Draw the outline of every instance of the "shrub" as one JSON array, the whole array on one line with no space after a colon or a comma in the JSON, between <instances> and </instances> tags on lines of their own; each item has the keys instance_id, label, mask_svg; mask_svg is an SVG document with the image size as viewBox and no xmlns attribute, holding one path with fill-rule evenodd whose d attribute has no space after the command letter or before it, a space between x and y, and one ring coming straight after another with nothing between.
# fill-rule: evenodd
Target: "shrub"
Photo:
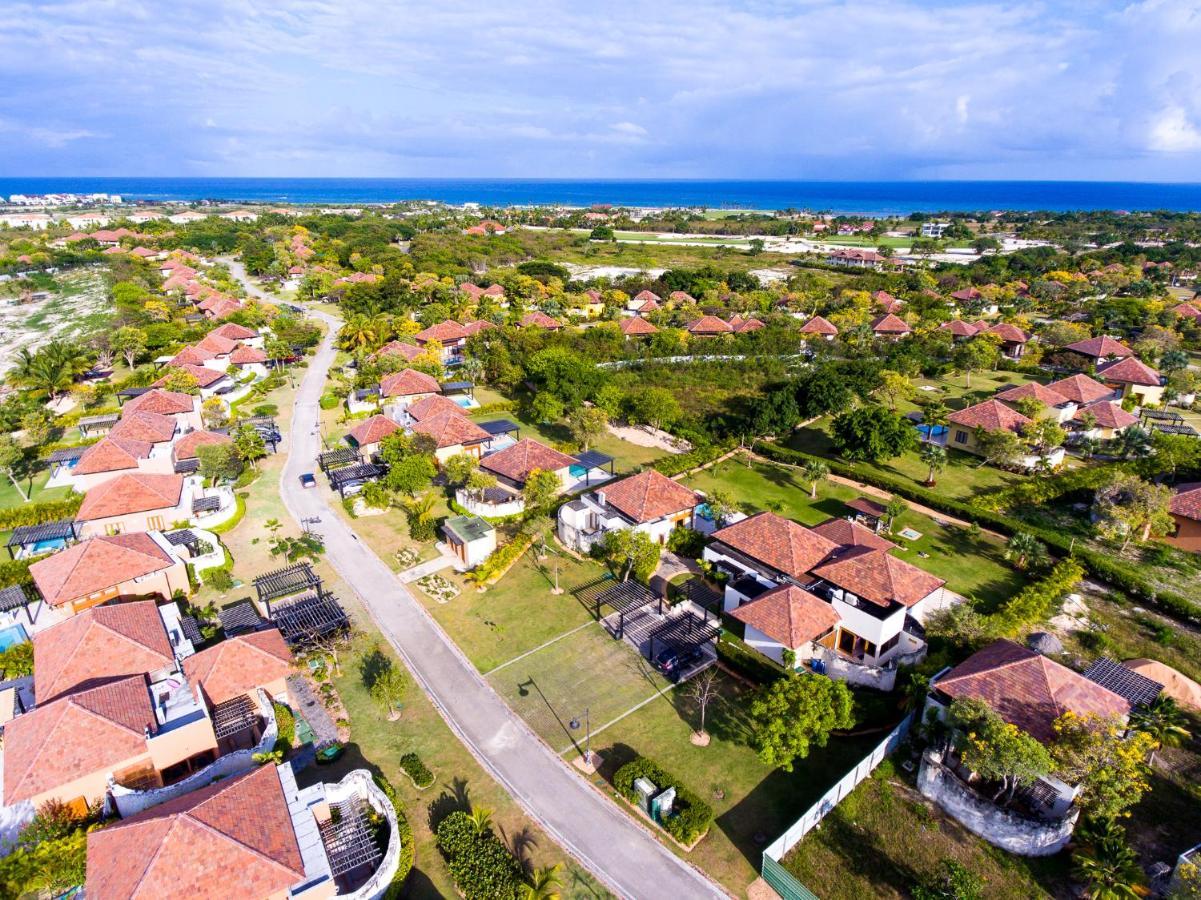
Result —
<instances>
[{"instance_id":1,"label":"shrub","mask_svg":"<svg viewBox=\"0 0 1201 900\"><path fill-rule=\"evenodd\" d=\"M264 404L254 407L253 411L253 415L258 416L277 416L279 412L278 405L271 403L267 404Z\"/></svg>"},{"instance_id":2,"label":"shrub","mask_svg":"<svg viewBox=\"0 0 1201 900\"><path fill-rule=\"evenodd\" d=\"M671 477L677 475L713 461L731 450L734 446L732 442L697 447L687 453L667 455L656 460L651 464L654 469L666 476Z\"/></svg>"},{"instance_id":3,"label":"shrub","mask_svg":"<svg viewBox=\"0 0 1201 900\"><path fill-rule=\"evenodd\" d=\"M29 572L30 565L38 558L26 558L19 560L0 561L0 587L8 587L14 585L27 585L32 584L32 578Z\"/></svg>"},{"instance_id":4,"label":"shrub","mask_svg":"<svg viewBox=\"0 0 1201 900\"><path fill-rule=\"evenodd\" d=\"M223 593L233 588L233 578L229 571L224 568L218 567L207 570L205 574L205 578L210 586L214 589Z\"/></svg>"},{"instance_id":5,"label":"shrub","mask_svg":"<svg viewBox=\"0 0 1201 900\"><path fill-rule=\"evenodd\" d=\"M330 410L335 408L340 405L341 401L340 398L332 394L323 394L319 401L319 405L322 410Z\"/></svg>"},{"instance_id":6,"label":"shrub","mask_svg":"<svg viewBox=\"0 0 1201 900\"><path fill-rule=\"evenodd\" d=\"M614 776L613 783L617 791L630 802L636 803L638 799L633 783L640 778L648 778L660 791L672 786L677 791L672 815L663 824L667 831L681 844L690 845L704 835L713 823L714 816L712 808L691 791L649 759L642 757L637 758L619 768Z\"/></svg>"},{"instance_id":7,"label":"shrub","mask_svg":"<svg viewBox=\"0 0 1201 900\"><path fill-rule=\"evenodd\" d=\"M387 796L393 807L398 823L398 835L400 842L399 863L395 874L383 895L383 900L399 900L403 893L404 884L413 866L415 857L415 848L412 830L402 805L392 785L380 775L375 775L374 780L378 788Z\"/></svg>"},{"instance_id":8,"label":"shrub","mask_svg":"<svg viewBox=\"0 0 1201 900\"><path fill-rule=\"evenodd\" d=\"M36 525L74 517L83 501L83 494L73 493L66 498L59 500L31 503L0 509L0 530L10 530L23 525Z\"/></svg>"},{"instance_id":9,"label":"shrub","mask_svg":"<svg viewBox=\"0 0 1201 900\"><path fill-rule=\"evenodd\" d=\"M1075 559L1066 559L1056 564L1045 577L1026 586L1011 598L988 619L993 629L1006 636L1012 636L1026 626L1044 621L1049 617L1054 606L1076 587L1084 576L1084 568Z\"/></svg>"},{"instance_id":10,"label":"shrub","mask_svg":"<svg viewBox=\"0 0 1201 900\"><path fill-rule=\"evenodd\" d=\"M32 675L34 671L34 662L33 645L31 641L23 641L0 653L0 677L5 680L24 677Z\"/></svg>"},{"instance_id":11,"label":"shrub","mask_svg":"<svg viewBox=\"0 0 1201 900\"><path fill-rule=\"evenodd\" d=\"M273 702L273 709L277 725L278 741L285 743L289 747L293 746L295 739L295 716L289 707L277 702Z\"/></svg>"},{"instance_id":12,"label":"shrub","mask_svg":"<svg viewBox=\"0 0 1201 900\"><path fill-rule=\"evenodd\" d=\"M489 828L479 833L471 816L462 811L456 811L446 817L436 830L436 841L439 849L447 859L448 867L457 888L466 900L514 900L523 882L523 871L520 863Z\"/></svg>"},{"instance_id":13,"label":"shrub","mask_svg":"<svg viewBox=\"0 0 1201 900\"><path fill-rule=\"evenodd\" d=\"M27 849L18 849L0 860L0 896L9 897L57 895L84 882L86 865L86 830L80 829L64 837L46 841Z\"/></svg>"},{"instance_id":14,"label":"shrub","mask_svg":"<svg viewBox=\"0 0 1201 900\"><path fill-rule=\"evenodd\" d=\"M402 769L413 781L418 788L428 787L434 781L434 775L415 752L410 752L403 755L399 762Z\"/></svg>"}]
</instances>

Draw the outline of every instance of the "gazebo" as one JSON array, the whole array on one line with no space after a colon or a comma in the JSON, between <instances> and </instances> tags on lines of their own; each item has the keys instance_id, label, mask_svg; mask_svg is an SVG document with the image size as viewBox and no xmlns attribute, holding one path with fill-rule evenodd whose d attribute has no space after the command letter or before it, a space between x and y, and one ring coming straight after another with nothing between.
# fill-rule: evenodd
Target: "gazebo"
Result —
<instances>
[{"instance_id":1,"label":"gazebo","mask_svg":"<svg viewBox=\"0 0 1201 900\"><path fill-rule=\"evenodd\" d=\"M257 576L252 583L257 595L259 607L266 611L266 615L270 618L272 601L308 592L320 592L322 582L309 563L301 562Z\"/></svg>"},{"instance_id":2,"label":"gazebo","mask_svg":"<svg viewBox=\"0 0 1201 900\"><path fill-rule=\"evenodd\" d=\"M34 556L56 551L78 542L78 523L73 520L60 520L36 525L19 526L14 529L6 544L11 559L15 559L19 556Z\"/></svg>"}]
</instances>

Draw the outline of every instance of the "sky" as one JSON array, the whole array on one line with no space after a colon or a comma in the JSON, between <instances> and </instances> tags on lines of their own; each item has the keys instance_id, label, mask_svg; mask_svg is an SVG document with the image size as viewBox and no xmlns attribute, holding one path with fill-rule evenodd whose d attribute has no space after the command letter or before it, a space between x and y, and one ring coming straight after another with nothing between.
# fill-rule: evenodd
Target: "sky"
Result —
<instances>
[{"instance_id":1,"label":"sky","mask_svg":"<svg viewBox=\"0 0 1201 900\"><path fill-rule=\"evenodd\" d=\"M511 0L505 3L390 0L170 0L64 0L56 2L5 1L0 43L0 176L216 176L879 179L1026 179L1201 181L1201 0L1007 2L1003 0L743 0Z\"/></svg>"}]
</instances>

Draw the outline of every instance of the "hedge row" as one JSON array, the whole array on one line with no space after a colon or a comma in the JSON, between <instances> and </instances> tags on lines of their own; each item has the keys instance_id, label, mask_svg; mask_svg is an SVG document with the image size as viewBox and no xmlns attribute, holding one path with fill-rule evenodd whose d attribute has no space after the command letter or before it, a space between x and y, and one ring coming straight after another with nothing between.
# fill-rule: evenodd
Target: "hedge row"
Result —
<instances>
[{"instance_id":1,"label":"hedge row","mask_svg":"<svg viewBox=\"0 0 1201 900\"><path fill-rule=\"evenodd\" d=\"M523 871L520 862L490 829L478 830L475 822L467 812L456 811L449 814L439 825L436 831L436 843L446 860L452 877L459 892L467 900L515 900L523 883Z\"/></svg>"},{"instance_id":2,"label":"hedge row","mask_svg":"<svg viewBox=\"0 0 1201 900\"><path fill-rule=\"evenodd\" d=\"M403 806L390 782L378 774L373 776L376 785L388 798L392 804L398 825L398 837L400 841L400 852L397 870L383 895L383 900L398 900L403 895L405 882L414 864L415 854L415 847L412 829L407 819Z\"/></svg>"},{"instance_id":3,"label":"hedge row","mask_svg":"<svg viewBox=\"0 0 1201 900\"><path fill-rule=\"evenodd\" d=\"M714 815L712 808L678 780L663 770L653 761L644 757L637 757L617 770L613 782L617 791L630 802L638 803L638 796L633 783L640 778L648 778L660 791L673 786L677 791L672 814L663 825L677 841L686 846L690 846L707 832L713 823Z\"/></svg>"},{"instance_id":4,"label":"hedge row","mask_svg":"<svg viewBox=\"0 0 1201 900\"><path fill-rule=\"evenodd\" d=\"M653 468L669 478L714 461L732 449L733 443L724 443L696 448L683 454L669 454L656 460L651 464Z\"/></svg>"},{"instance_id":5,"label":"hedge row","mask_svg":"<svg viewBox=\"0 0 1201 900\"><path fill-rule=\"evenodd\" d=\"M1024 627L1044 621L1050 617L1059 602L1077 587L1084 575L1084 568L1074 559L1065 559L1056 564L1046 576L1028 585L1007 600L988 620L1000 635L1012 637Z\"/></svg>"},{"instance_id":6,"label":"hedge row","mask_svg":"<svg viewBox=\"0 0 1201 900\"><path fill-rule=\"evenodd\" d=\"M1165 614L1190 621L1201 621L1201 604L1176 592L1160 590L1131 565L1086 547L1074 546L1072 539L1059 532L1025 523L1000 513L947 497L907 480L890 476L873 469L861 468L832 459L816 456L772 443L756 444L755 452L766 458L791 465L801 465L810 460L819 459L827 465L832 473L868 484L942 512L1004 534L1027 532L1032 534L1061 556L1077 558L1092 576L1117 588L1141 602L1156 607Z\"/></svg>"},{"instance_id":7,"label":"hedge row","mask_svg":"<svg viewBox=\"0 0 1201 900\"><path fill-rule=\"evenodd\" d=\"M1010 486L982 494L973 499L973 506L992 511L1003 512L1022 505L1037 506L1047 504L1077 491L1094 490L1111 483L1117 475L1130 470L1130 465L1125 463L1110 463L1091 467L1074 469L1049 477L1037 476L1028 478Z\"/></svg>"},{"instance_id":8,"label":"hedge row","mask_svg":"<svg viewBox=\"0 0 1201 900\"><path fill-rule=\"evenodd\" d=\"M83 494L71 493L65 499L30 503L0 509L0 530L8 530L21 526L43 524L64 519L74 518L83 501Z\"/></svg>"},{"instance_id":9,"label":"hedge row","mask_svg":"<svg viewBox=\"0 0 1201 900\"><path fill-rule=\"evenodd\" d=\"M14 585L27 585L32 584L32 578L29 571L30 565L42 557L36 557L16 560L0 561L0 590ZM35 598L31 594L31 599Z\"/></svg>"},{"instance_id":10,"label":"hedge row","mask_svg":"<svg viewBox=\"0 0 1201 900\"><path fill-rule=\"evenodd\" d=\"M533 543L533 536L520 533L517 536L494 552L482 563L469 573L469 577L477 584L485 584L493 577L505 571L508 566L516 562Z\"/></svg>"},{"instance_id":11,"label":"hedge row","mask_svg":"<svg viewBox=\"0 0 1201 900\"><path fill-rule=\"evenodd\" d=\"M514 401L504 400L478 406L469 409L468 413L473 416L484 415L490 415L500 413L509 412L517 408L517 404Z\"/></svg>"},{"instance_id":12,"label":"hedge row","mask_svg":"<svg viewBox=\"0 0 1201 900\"><path fill-rule=\"evenodd\" d=\"M729 668L760 684L770 684L783 675L784 670L762 655L748 650L742 642L729 635L723 635L717 645L717 655L719 660Z\"/></svg>"}]
</instances>

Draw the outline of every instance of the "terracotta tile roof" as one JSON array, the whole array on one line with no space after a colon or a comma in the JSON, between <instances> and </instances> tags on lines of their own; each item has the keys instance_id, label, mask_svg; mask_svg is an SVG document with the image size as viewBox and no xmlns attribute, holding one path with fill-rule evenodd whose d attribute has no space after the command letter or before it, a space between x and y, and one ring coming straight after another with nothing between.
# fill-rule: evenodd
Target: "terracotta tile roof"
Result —
<instances>
[{"instance_id":1,"label":"terracotta tile roof","mask_svg":"<svg viewBox=\"0 0 1201 900\"><path fill-rule=\"evenodd\" d=\"M484 290L483 295L491 297L505 297L505 290L502 285L494 283Z\"/></svg>"},{"instance_id":2,"label":"terracotta tile roof","mask_svg":"<svg viewBox=\"0 0 1201 900\"><path fill-rule=\"evenodd\" d=\"M138 532L108 536L98 536L71 546L31 565L30 573L44 600L53 607L172 566L177 562L146 533ZM119 476L116 480L137 476Z\"/></svg>"},{"instance_id":3,"label":"terracotta tile roof","mask_svg":"<svg viewBox=\"0 0 1201 900\"><path fill-rule=\"evenodd\" d=\"M32 639L34 654L35 697L42 705L65 693L94 686L117 677L152 673L174 665L174 654L155 601L138 601L93 607L35 634Z\"/></svg>"},{"instance_id":4,"label":"terracotta tile roof","mask_svg":"<svg viewBox=\"0 0 1201 900\"><path fill-rule=\"evenodd\" d=\"M459 286L459 292L466 294L476 300L478 300L483 293L483 288L470 282L466 282Z\"/></svg>"},{"instance_id":5,"label":"terracotta tile roof","mask_svg":"<svg viewBox=\"0 0 1201 900\"><path fill-rule=\"evenodd\" d=\"M974 698L985 702L1005 720L1044 742L1054 739L1053 721L1066 712L1071 711L1079 715L1126 716L1131 707L1125 699L1068 668L1014 642L1002 639L982 649L939 679L932 687L953 699Z\"/></svg>"},{"instance_id":6,"label":"terracotta tile roof","mask_svg":"<svg viewBox=\"0 0 1201 900\"><path fill-rule=\"evenodd\" d=\"M181 369L192 375L196 380L199 387L206 388L226 377L226 373L203 366L187 364L172 367ZM152 385L157 388L166 382L166 375Z\"/></svg>"},{"instance_id":7,"label":"terracotta tile roof","mask_svg":"<svg viewBox=\"0 0 1201 900\"><path fill-rule=\"evenodd\" d=\"M678 303L696 303L695 297L684 291L674 291L669 294L668 299L673 302Z\"/></svg>"},{"instance_id":8,"label":"terracotta tile roof","mask_svg":"<svg viewBox=\"0 0 1201 900\"><path fill-rule=\"evenodd\" d=\"M990 399L951 414L948 418L948 422L970 428L980 427L988 431L1008 430L1017 433L1021 427L1029 423L1030 419L1012 409L996 399Z\"/></svg>"},{"instance_id":9,"label":"terracotta tile roof","mask_svg":"<svg viewBox=\"0 0 1201 900\"><path fill-rule=\"evenodd\" d=\"M1111 397L1113 393L1112 389L1083 374L1078 374L1051 383L1047 386L1078 404L1086 404Z\"/></svg>"},{"instance_id":10,"label":"terracotta tile roof","mask_svg":"<svg viewBox=\"0 0 1201 900\"><path fill-rule=\"evenodd\" d=\"M1065 349L1070 350L1094 358L1108 358L1112 357L1123 358L1133 356L1133 351L1122 343L1107 336L1100 336L1069 344Z\"/></svg>"},{"instance_id":11,"label":"terracotta tile roof","mask_svg":"<svg viewBox=\"0 0 1201 900\"><path fill-rule=\"evenodd\" d=\"M749 557L794 578L802 578L839 548L836 543L796 522L769 512L762 512L714 532L713 538Z\"/></svg>"},{"instance_id":12,"label":"terracotta tile roof","mask_svg":"<svg viewBox=\"0 0 1201 900\"><path fill-rule=\"evenodd\" d=\"M765 327L764 323L756 318L743 319L741 316L733 316L729 323L732 330L736 333L744 333L756 331Z\"/></svg>"},{"instance_id":13,"label":"terracotta tile roof","mask_svg":"<svg viewBox=\"0 0 1201 900\"><path fill-rule=\"evenodd\" d=\"M1161 382L1158 372L1134 357L1128 357L1104 364L1097 369L1097 375L1107 381L1148 386L1159 386Z\"/></svg>"},{"instance_id":14,"label":"terracotta tile roof","mask_svg":"<svg viewBox=\"0 0 1201 900\"><path fill-rule=\"evenodd\" d=\"M816 526L811 530L842 547L866 547L886 551L894 549L897 545L880 536L873 531L846 518L834 517Z\"/></svg>"},{"instance_id":15,"label":"terracotta tile roof","mask_svg":"<svg viewBox=\"0 0 1201 900\"><path fill-rule=\"evenodd\" d=\"M903 302L886 291L880 290L872 293L872 298L881 309L887 313L895 313L903 306Z\"/></svg>"},{"instance_id":16,"label":"terracotta tile roof","mask_svg":"<svg viewBox=\"0 0 1201 900\"><path fill-rule=\"evenodd\" d=\"M238 341L218 334L215 331L208 334L193 346L217 355L226 355L233 351L238 344Z\"/></svg>"},{"instance_id":17,"label":"terracotta tile roof","mask_svg":"<svg viewBox=\"0 0 1201 900\"><path fill-rule=\"evenodd\" d=\"M658 304L661 299L659 296L648 289L644 289L633 297L633 300L641 304L650 301Z\"/></svg>"},{"instance_id":18,"label":"terracotta tile roof","mask_svg":"<svg viewBox=\"0 0 1201 900\"><path fill-rule=\"evenodd\" d=\"M1201 309L1191 303L1186 302L1173 307L1172 311L1183 317L1201 321Z\"/></svg>"},{"instance_id":19,"label":"terracotta tile roof","mask_svg":"<svg viewBox=\"0 0 1201 900\"><path fill-rule=\"evenodd\" d=\"M224 338L239 341L251 339L259 337L259 333L252 329L232 322L223 324L209 332L209 336L214 335Z\"/></svg>"},{"instance_id":20,"label":"terracotta tile roof","mask_svg":"<svg viewBox=\"0 0 1201 900\"><path fill-rule=\"evenodd\" d=\"M549 330L556 330L562 328L562 323L550 316L540 311L533 311L522 318L519 323L521 327L537 327Z\"/></svg>"},{"instance_id":21,"label":"terracotta tile roof","mask_svg":"<svg viewBox=\"0 0 1201 900\"><path fill-rule=\"evenodd\" d=\"M936 577L884 551L867 547L858 547L846 551L814 569L814 574L883 608L897 602L906 607L911 607L945 584L945 580Z\"/></svg>"},{"instance_id":22,"label":"terracotta tile roof","mask_svg":"<svg viewBox=\"0 0 1201 900\"><path fill-rule=\"evenodd\" d=\"M1092 403L1085 406L1078 411L1074 419L1079 422L1084 413L1090 413L1095 417L1098 426L1103 428L1122 429L1138 424L1139 418L1123 409L1119 404L1113 401L1106 400Z\"/></svg>"},{"instance_id":23,"label":"terracotta tile roof","mask_svg":"<svg viewBox=\"0 0 1201 900\"><path fill-rule=\"evenodd\" d=\"M873 332L880 334L903 334L911 332L910 326L897 316L895 314L889 313L874 320L871 325Z\"/></svg>"},{"instance_id":24,"label":"terracotta tile roof","mask_svg":"<svg viewBox=\"0 0 1201 900\"><path fill-rule=\"evenodd\" d=\"M73 475L84 475L137 469L139 460L149 458L153 446L148 442L109 436L102 439L85 450L71 471Z\"/></svg>"},{"instance_id":25,"label":"terracotta tile roof","mask_svg":"<svg viewBox=\"0 0 1201 900\"><path fill-rule=\"evenodd\" d=\"M492 322L484 320L477 320L464 324L464 330L468 336L472 336L486 330L493 329L496 327Z\"/></svg>"},{"instance_id":26,"label":"terracotta tile roof","mask_svg":"<svg viewBox=\"0 0 1201 900\"><path fill-rule=\"evenodd\" d=\"M207 446L223 444L232 444L232 439L227 435L206 431L193 431L183 436L176 441L172 448L173 457L175 461L198 458L198 451L201 446Z\"/></svg>"},{"instance_id":27,"label":"terracotta tile roof","mask_svg":"<svg viewBox=\"0 0 1201 900\"><path fill-rule=\"evenodd\" d=\"M810 319L801 327L800 332L806 334L837 335L839 332L836 326L821 316L815 316Z\"/></svg>"},{"instance_id":28,"label":"terracotta tile roof","mask_svg":"<svg viewBox=\"0 0 1201 900\"><path fill-rule=\"evenodd\" d=\"M464 339L467 335L462 325L454 321L446 320L429 327L419 332L414 336L416 341L420 343L436 340L444 344Z\"/></svg>"},{"instance_id":29,"label":"terracotta tile roof","mask_svg":"<svg viewBox=\"0 0 1201 900\"><path fill-rule=\"evenodd\" d=\"M164 415L186 414L193 411L195 407L195 398L191 395L156 388L127 401L122 408L122 416L135 412L146 412Z\"/></svg>"},{"instance_id":30,"label":"terracotta tile roof","mask_svg":"<svg viewBox=\"0 0 1201 900\"><path fill-rule=\"evenodd\" d=\"M878 519L882 518L887 514L886 505L870 497L860 496L845 502L846 507L856 512Z\"/></svg>"},{"instance_id":31,"label":"terracotta tile roof","mask_svg":"<svg viewBox=\"0 0 1201 900\"><path fill-rule=\"evenodd\" d=\"M380 382L381 394L385 397L401 397L425 394L440 393L440 387L435 378L410 368L397 373L390 374L383 377Z\"/></svg>"},{"instance_id":32,"label":"terracotta tile roof","mask_svg":"<svg viewBox=\"0 0 1201 900\"><path fill-rule=\"evenodd\" d=\"M135 440L150 443L159 443L169 441L173 438L177 430L177 422L171 417L138 409L132 412L123 413L121 418L109 431L109 437Z\"/></svg>"},{"instance_id":33,"label":"terracotta tile roof","mask_svg":"<svg viewBox=\"0 0 1201 900\"><path fill-rule=\"evenodd\" d=\"M627 317L621 319L619 323L619 327L623 335L631 336L642 335L648 335L657 333L659 329L646 320L638 317Z\"/></svg>"},{"instance_id":34,"label":"terracotta tile roof","mask_svg":"<svg viewBox=\"0 0 1201 900\"><path fill-rule=\"evenodd\" d=\"M162 803L116 824L88 834L85 894L92 900L223 900L231 895L232 878L236 880L236 895L247 900L262 900L283 895L306 876L303 861L285 795L275 765L265 765Z\"/></svg>"},{"instance_id":35,"label":"terracotta tile roof","mask_svg":"<svg viewBox=\"0 0 1201 900\"><path fill-rule=\"evenodd\" d=\"M466 411L447 396L440 394L434 394L422 398L408 405L404 411L417 422L447 412L453 413L466 417Z\"/></svg>"},{"instance_id":36,"label":"terracotta tile roof","mask_svg":"<svg viewBox=\"0 0 1201 900\"><path fill-rule=\"evenodd\" d=\"M1170 503L1170 512L1175 515L1201 521L1201 482L1179 484L1176 488Z\"/></svg>"},{"instance_id":37,"label":"terracotta tile roof","mask_svg":"<svg viewBox=\"0 0 1201 900\"><path fill-rule=\"evenodd\" d=\"M1024 344L1030 340L1030 336L1025 332L1016 326L1010 323L999 323L987 328L987 333L995 334L1001 338L1003 342Z\"/></svg>"},{"instance_id":38,"label":"terracotta tile roof","mask_svg":"<svg viewBox=\"0 0 1201 900\"><path fill-rule=\"evenodd\" d=\"M267 360L267 354L262 350L244 345L239 344L231 353L229 358L232 365L238 366L265 363Z\"/></svg>"},{"instance_id":39,"label":"terracotta tile roof","mask_svg":"<svg viewBox=\"0 0 1201 900\"><path fill-rule=\"evenodd\" d=\"M425 351L413 344L409 344L398 341L392 341L380 348L372 357L373 358L392 355L399 356L410 362L422 355Z\"/></svg>"},{"instance_id":40,"label":"terracotta tile roof","mask_svg":"<svg viewBox=\"0 0 1201 900\"><path fill-rule=\"evenodd\" d=\"M380 442L384 438L400 430L400 426L387 416L377 414L361 422L350 431L348 436L360 447Z\"/></svg>"},{"instance_id":41,"label":"terracotta tile roof","mask_svg":"<svg viewBox=\"0 0 1201 900\"><path fill-rule=\"evenodd\" d=\"M984 295L975 287L967 287L969 288L960 289L951 293L950 296L954 299L962 301L970 301L983 298Z\"/></svg>"},{"instance_id":42,"label":"terracotta tile roof","mask_svg":"<svg viewBox=\"0 0 1201 900\"><path fill-rule=\"evenodd\" d=\"M957 337L969 337L973 336L977 333L977 329L975 325L959 319L955 319L941 324L938 329L948 331Z\"/></svg>"},{"instance_id":43,"label":"terracotta tile roof","mask_svg":"<svg viewBox=\"0 0 1201 900\"><path fill-rule=\"evenodd\" d=\"M783 585L766 592L754 600L735 609L729 614L734 618L752 627L791 650L795 650L807 643L818 639L834 628L841 620L830 604L794 585Z\"/></svg>"},{"instance_id":44,"label":"terracotta tile roof","mask_svg":"<svg viewBox=\"0 0 1201 900\"><path fill-rule=\"evenodd\" d=\"M491 439L490 435L460 412L444 411L425 416L410 428L414 433L425 434L433 438L438 449L480 443Z\"/></svg>"},{"instance_id":45,"label":"terracotta tile roof","mask_svg":"<svg viewBox=\"0 0 1201 900\"><path fill-rule=\"evenodd\" d=\"M701 501L694 491L652 469L597 489L597 493L603 493L607 504L613 507L636 523L647 523L675 513L695 508Z\"/></svg>"},{"instance_id":46,"label":"terracotta tile roof","mask_svg":"<svg viewBox=\"0 0 1201 900\"><path fill-rule=\"evenodd\" d=\"M6 804L16 803L69 784L83 777L109 771L116 765L147 754L146 728L154 728L156 720L144 675L131 675L60 697L10 721L4 728L4 799Z\"/></svg>"},{"instance_id":47,"label":"terracotta tile roof","mask_svg":"<svg viewBox=\"0 0 1201 900\"><path fill-rule=\"evenodd\" d=\"M732 329L728 323L718 317L710 315L706 315L688 324L687 329L690 333L704 335L730 333Z\"/></svg>"},{"instance_id":48,"label":"terracotta tile roof","mask_svg":"<svg viewBox=\"0 0 1201 900\"><path fill-rule=\"evenodd\" d=\"M169 366L177 367L184 366L198 366L209 360L213 359L217 355L214 351L193 345L183 348L168 362Z\"/></svg>"},{"instance_id":49,"label":"terracotta tile roof","mask_svg":"<svg viewBox=\"0 0 1201 900\"><path fill-rule=\"evenodd\" d=\"M117 476L94 487L87 492L76 516L76 521L87 521L125 515L132 513L174 508L179 504L184 480L181 475L165 474L130 473Z\"/></svg>"},{"instance_id":50,"label":"terracotta tile roof","mask_svg":"<svg viewBox=\"0 0 1201 900\"><path fill-rule=\"evenodd\" d=\"M556 471L575 465L576 460L533 439L525 438L502 450L484 457L480 463L481 467L511 479L522 483L533 470Z\"/></svg>"},{"instance_id":51,"label":"terracotta tile roof","mask_svg":"<svg viewBox=\"0 0 1201 900\"><path fill-rule=\"evenodd\" d=\"M1030 382L1025 384L1003 390L995 395L996 399L1012 403L1016 403L1025 398L1032 397L1044 406L1049 407L1056 407L1071 402L1062 394L1051 387L1035 382Z\"/></svg>"},{"instance_id":52,"label":"terracotta tile roof","mask_svg":"<svg viewBox=\"0 0 1201 900\"><path fill-rule=\"evenodd\" d=\"M183 669L189 683L200 687L210 704L219 704L287 677L294 668L293 655L276 627L227 639L186 658L183 662Z\"/></svg>"}]
</instances>

